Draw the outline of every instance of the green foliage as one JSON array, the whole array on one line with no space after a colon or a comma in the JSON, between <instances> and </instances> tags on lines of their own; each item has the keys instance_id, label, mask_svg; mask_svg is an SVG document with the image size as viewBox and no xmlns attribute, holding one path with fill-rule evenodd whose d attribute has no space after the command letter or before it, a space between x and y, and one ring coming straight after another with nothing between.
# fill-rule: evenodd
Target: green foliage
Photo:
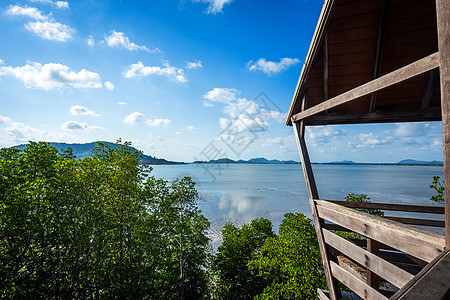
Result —
<instances>
[{"instance_id":1,"label":"green foliage","mask_svg":"<svg viewBox=\"0 0 450 300\"><path fill-rule=\"evenodd\" d=\"M431 185L430 184L430 188L433 188L437 193L437 195L433 195L430 199L437 202L444 202L444 191L445 193L444 180L441 185L439 178L440 180L440 177L438 176L433 176L433 181Z\"/></svg>"},{"instance_id":2,"label":"green foliage","mask_svg":"<svg viewBox=\"0 0 450 300\"><path fill-rule=\"evenodd\" d=\"M219 247L217 253L213 259L213 268L217 276L216 289L217 298L222 299L251 299L262 292L268 283L267 279L262 276L258 276L257 270L249 269L247 265L252 259L254 254L260 252L266 239L275 236L270 220L263 218L252 220L251 224L244 225L240 229L230 223L226 224L222 230L223 242Z\"/></svg>"},{"instance_id":3,"label":"green foliage","mask_svg":"<svg viewBox=\"0 0 450 300\"><path fill-rule=\"evenodd\" d=\"M365 194L356 194L350 193L345 197L346 201L353 202L367 203L371 203L370 198ZM368 209L360 208L356 208L356 210L374 215L380 216L384 216L384 212L380 210L374 209Z\"/></svg>"},{"instance_id":4,"label":"green foliage","mask_svg":"<svg viewBox=\"0 0 450 300\"><path fill-rule=\"evenodd\" d=\"M321 257L314 226L311 220L307 218L301 213L287 213L279 228L279 235L274 237L269 237L261 249L248 264L251 270L258 270L258 275L268 279L270 283L256 299L316 299L317 288L326 288L326 282Z\"/></svg>"},{"instance_id":5,"label":"green foliage","mask_svg":"<svg viewBox=\"0 0 450 300\"><path fill-rule=\"evenodd\" d=\"M187 299L199 299L205 295L208 239L205 234L210 224L196 207L197 193L193 183L188 177L171 183L148 176L152 168L139 166L140 153L124 144L114 147L99 142L92 157L76 160L70 150L60 153L47 143L30 143L23 150L0 149L0 266L0 293L7 298L163 298L167 299L180 298L180 262L182 258L180 239L184 241L184 251L189 254L185 269Z\"/></svg>"}]
</instances>

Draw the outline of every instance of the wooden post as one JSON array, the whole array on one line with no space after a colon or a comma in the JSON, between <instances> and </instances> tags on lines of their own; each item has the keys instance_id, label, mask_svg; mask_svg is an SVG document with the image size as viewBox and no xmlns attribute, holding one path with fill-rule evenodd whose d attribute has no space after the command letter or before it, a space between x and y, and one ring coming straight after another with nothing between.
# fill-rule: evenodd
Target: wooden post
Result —
<instances>
[{"instance_id":1,"label":"wooden post","mask_svg":"<svg viewBox=\"0 0 450 300\"><path fill-rule=\"evenodd\" d=\"M367 269L367 283L373 288L378 291L379 289L380 279L378 275L377 275L369 269ZM379 254L379 242L376 241L372 239L368 238L367 241L367 251L374 254L378 256Z\"/></svg>"},{"instance_id":2,"label":"wooden post","mask_svg":"<svg viewBox=\"0 0 450 300\"><path fill-rule=\"evenodd\" d=\"M339 286L337 281L333 277L331 273L330 264L326 248L322 231L322 225L318 216L316 205L314 200L319 198L316 184L304 137L305 124L303 120L298 122L292 122L301 160L304 176L309 196L309 200L318 240L328 286L331 300L337 300L339 293ZM305 108L306 96L304 96L302 100L302 110Z\"/></svg>"},{"instance_id":3,"label":"wooden post","mask_svg":"<svg viewBox=\"0 0 450 300\"><path fill-rule=\"evenodd\" d=\"M328 59L328 36L327 33L324 37L323 44L323 77L324 83L323 81L324 86L323 91L323 97L324 101L329 99L328 91L328 75L329 77L328 70L328 64L329 66Z\"/></svg>"},{"instance_id":4,"label":"wooden post","mask_svg":"<svg viewBox=\"0 0 450 300\"><path fill-rule=\"evenodd\" d=\"M443 144L444 176L444 180L447 185L450 183L450 1L446 0L436 0L437 23L438 35L439 58L440 76L441 101L443 136ZM445 191L445 226L446 248L450 250L450 186Z\"/></svg>"}]
</instances>

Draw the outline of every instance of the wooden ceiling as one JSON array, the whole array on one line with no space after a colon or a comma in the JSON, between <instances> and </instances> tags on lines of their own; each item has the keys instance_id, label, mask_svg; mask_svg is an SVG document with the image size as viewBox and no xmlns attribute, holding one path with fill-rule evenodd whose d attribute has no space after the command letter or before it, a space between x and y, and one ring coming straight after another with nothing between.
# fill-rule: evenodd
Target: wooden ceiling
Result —
<instances>
[{"instance_id":1,"label":"wooden ceiling","mask_svg":"<svg viewBox=\"0 0 450 300\"><path fill-rule=\"evenodd\" d=\"M316 105L425 57L438 51L435 0L335 0L326 1L296 89L286 121L286 125L291 125L291 117L301 111L301 99L306 94L306 110ZM382 90L306 118L306 125L312 125L393 122L441 120L440 105L439 70L435 69Z\"/></svg>"}]
</instances>

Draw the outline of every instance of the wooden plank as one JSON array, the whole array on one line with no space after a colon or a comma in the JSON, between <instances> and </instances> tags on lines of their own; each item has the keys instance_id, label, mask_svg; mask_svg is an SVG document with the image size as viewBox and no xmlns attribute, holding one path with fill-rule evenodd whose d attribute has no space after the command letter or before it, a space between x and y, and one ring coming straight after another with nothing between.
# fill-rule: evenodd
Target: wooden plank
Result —
<instances>
[{"instance_id":1,"label":"wooden plank","mask_svg":"<svg viewBox=\"0 0 450 300\"><path fill-rule=\"evenodd\" d=\"M450 1L446 0L436 0L437 23L438 31L438 40L440 59L439 58L440 70L441 104L442 116L443 138L444 162L444 181L448 183L450 182ZM445 229L446 243L447 250L450 248L450 188L445 190L445 208L446 212L445 217L446 225Z\"/></svg>"},{"instance_id":2,"label":"wooden plank","mask_svg":"<svg viewBox=\"0 0 450 300\"><path fill-rule=\"evenodd\" d=\"M331 203L338 204L345 207L354 208L378 209L381 210L397 211L414 212L420 213L445 214L444 207L434 206L409 205L400 204L380 203L366 203L346 201L336 200L324 200Z\"/></svg>"},{"instance_id":3,"label":"wooden plank","mask_svg":"<svg viewBox=\"0 0 450 300\"><path fill-rule=\"evenodd\" d=\"M341 282L348 287L357 294L364 299L375 299L379 300L384 299L388 300L385 296L378 292L362 281L353 276L349 272L345 270L334 262L331 262L330 264L333 275Z\"/></svg>"},{"instance_id":4,"label":"wooden plank","mask_svg":"<svg viewBox=\"0 0 450 300\"><path fill-rule=\"evenodd\" d=\"M384 216L384 218L395 221L405 224L414 225L428 226L433 227L439 227L444 228L445 226L445 221L437 220L420 219L414 218L398 217L388 216Z\"/></svg>"},{"instance_id":5,"label":"wooden plank","mask_svg":"<svg viewBox=\"0 0 450 300\"><path fill-rule=\"evenodd\" d=\"M428 263L411 256L400 252L399 252L380 250L379 257L393 264L399 263L412 265L416 265L422 268L428 264Z\"/></svg>"},{"instance_id":6,"label":"wooden plank","mask_svg":"<svg viewBox=\"0 0 450 300\"><path fill-rule=\"evenodd\" d=\"M421 271L409 282L396 293L391 299L396 300L400 299L404 300L423 299L431 299L442 300L447 299L450 294L450 251L446 250Z\"/></svg>"},{"instance_id":7,"label":"wooden plank","mask_svg":"<svg viewBox=\"0 0 450 300\"><path fill-rule=\"evenodd\" d=\"M355 232L376 240L384 244L429 262L444 250L445 242L444 236L425 230L417 228L376 216L361 212L322 200L316 200L319 217L350 229Z\"/></svg>"},{"instance_id":8,"label":"wooden plank","mask_svg":"<svg viewBox=\"0 0 450 300\"><path fill-rule=\"evenodd\" d=\"M304 121L299 122L293 122L294 135L295 135L301 160L304 176L307 187L312 215L315 226L317 236L322 259L323 264L331 299L333 300L337 300L339 292L339 286L332 276L329 263L330 263L321 228L321 222L318 216L316 205L313 199L318 199L319 197L315 180L304 137ZM306 96L303 97L303 104L306 100Z\"/></svg>"},{"instance_id":9,"label":"wooden plank","mask_svg":"<svg viewBox=\"0 0 450 300\"><path fill-rule=\"evenodd\" d=\"M323 231L325 242L364 267L365 267L382 277L396 286L400 288L414 277L412 275L391 263L386 261L374 254L369 252L347 240L325 229Z\"/></svg>"},{"instance_id":10,"label":"wooden plank","mask_svg":"<svg viewBox=\"0 0 450 300\"><path fill-rule=\"evenodd\" d=\"M353 262L353 261L346 257L342 255L338 255L337 258L339 266L340 266L347 271L360 280L364 282L367 282L367 271L359 265Z\"/></svg>"},{"instance_id":11,"label":"wooden plank","mask_svg":"<svg viewBox=\"0 0 450 300\"><path fill-rule=\"evenodd\" d=\"M371 81L358 87L326 101L304 111L296 114L292 117L293 122L298 121L327 110L369 94L383 89L408 79L438 67L439 63L439 53L435 53L388 74Z\"/></svg>"},{"instance_id":12,"label":"wooden plank","mask_svg":"<svg viewBox=\"0 0 450 300\"><path fill-rule=\"evenodd\" d=\"M329 295L328 291L323 290L321 289L317 289L317 295L320 300L330 300L328 296Z\"/></svg>"}]
</instances>

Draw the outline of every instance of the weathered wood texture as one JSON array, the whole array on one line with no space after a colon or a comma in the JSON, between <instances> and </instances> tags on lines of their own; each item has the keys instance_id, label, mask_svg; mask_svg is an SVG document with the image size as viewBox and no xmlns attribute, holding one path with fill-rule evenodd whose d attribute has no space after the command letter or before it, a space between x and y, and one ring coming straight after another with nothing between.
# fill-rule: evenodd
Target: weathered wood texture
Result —
<instances>
[{"instance_id":1,"label":"weathered wood texture","mask_svg":"<svg viewBox=\"0 0 450 300\"><path fill-rule=\"evenodd\" d=\"M296 137L298 148L300 154L303 172L309 196L312 215L315 226L317 236L323 264L331 299L333 300L337 300L339 293L339 287L337 283L333 278L330 268L330 263L322 232L321 224L314 199L319 199L319 197L310 160L304 138L303 125L301 121L293 125L295 137ZM302 100L306 102L306 97Z\"/></svg>"},{"instance_id":2,"label":"weathered wood texture","mask_svg":"<svg viewBox=\"0 0 450 300\"><path fill-rule=\"evenodd\" d=\"M325 111L325 110L330 109L369 94L383 89L393 85L431 70L439 66L439 53L435 53L397 70L371 81L356 88L342 94L296 114L292 117L293 121L297 121L302 120L308 117Z\"/></svg>"},{"instance_id":3,"label":"weathered wood texture","mask_svg":"<svg viewBox=\"0 0 450 300\"><path fill-rule=\"evenodd\" d=\"M341 255L337 256L338 265L340 266L347 271L360 280L367 283L367 270L351 260L345 256Z\"/></svg>"},{"instance_id":4,"label":"weathered wood texture","mask_svg":"<svg viewBox=\"0 0 450 300\"><path fill-rule=\"evenodd\" d=\"M319 217L330 221L346 228L399 250L429 262L431 261L444 250L445 242L444 236L425 230L413 227L362 212L361 212L322 200L315 200L317 207Z\"/></svg>"},{"instance_id":5,"label":"weathered wood texture","mask_svg":"<svg viewBox=\"0 0 450 300\"><path fill-rule=\"evenodd\" d=\"M366 283L356 278L352 274L333 262L331 262L330 265L333 275L341 282L348 287L357 294L364 299L375 299L379 300L384 299L388 299L383 295L372 288Z\"/></svg>"},{"instance_id":6,"label":"weathered wood texture","mask_svg":"<svg viewBox=\"0 0 450 300\"><path fill-rule=\"evenodd\" d=\"M436 0L437 23L438 31L438 37L440 73L441 101L443 135L444 160L444 182L450 182L450 1L446 0ZM445 194L446 220L446 243L447 249L450 249L450 189L446 189Z\"/></svg>"},{"instance_id":7,"label":"weathered wood texture","mask_svg":"<svg viewBox=\"0 0 450 300\"><path fill-rule=\"evenodd\" d=\"M410 280L413 278L413 275L388 262L372 253L333 233L327 230L323 229L323 232L326 243L331 245L331 246L352 259L366 268L374 272L391 283L400 288Z\"/></svg>"},{"instance_id":8,"label":"weathered wood texture","mask_svg":"<svg viewBox=\"0 0 450 300\"><path fill-rule=\"evenodd\" d=\"M450 251L446 250L429 264L410 281L397 292L391 299L396 300L400 299L405 300L427 299L440 300L450 299Z\"/></svg>"}]
</instances>

